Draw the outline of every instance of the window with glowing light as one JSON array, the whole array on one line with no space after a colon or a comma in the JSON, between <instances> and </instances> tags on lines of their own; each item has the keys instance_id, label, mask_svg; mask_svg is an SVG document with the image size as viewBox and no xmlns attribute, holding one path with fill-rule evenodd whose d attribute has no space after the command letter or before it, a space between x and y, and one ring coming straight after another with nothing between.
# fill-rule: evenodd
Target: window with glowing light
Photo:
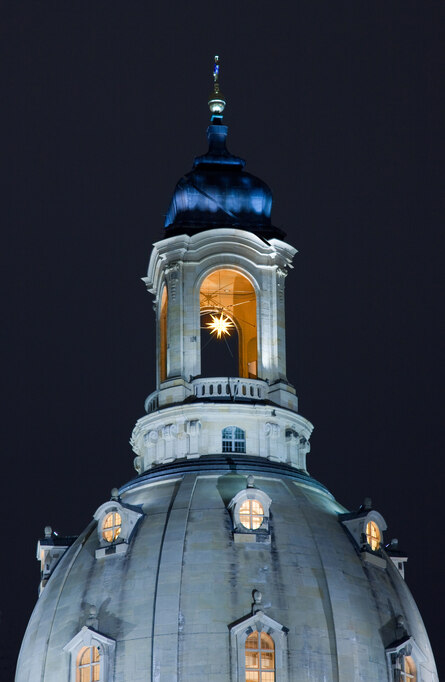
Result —
<instances>
[{"instance_id":1,"label":"window with glowing light","mask_svg":"<svg viewBox=\"0 0 445 682\"><path fill-rule=\"evenodd\" d=\"M402 661L402 665L400 674L402 682L409 682L407 681L416 682L417 679L416 668L413 658L410 656L403 656Z\"/></svg>"},{"instance_id":2,"label":"window with glowing light","mask_svg":"<svg viewBox=\"0 0 445 682\"><path fill-rule=\"evenodd\" d=\"M100 682L100 654L98 648L95 646L86 646L81 649L77 659L76 682Z\"/></svg>"},{"instance_id":3,"label":"window with glowing light","mask_svg":"<svg viewBox=\"0 0 445 682\"><path fill-rule=\"evenodd\" d=\"M245 678L246 682L275 682L275 651L274 642L271 636L264 632L253 631L247 638L245 645Z\"/></svg>"},{"instance_id":4,"label":"window with glowing light","mask_svg":"<svg viewBox=\"0 0 445 682\"><path fill-rule=\"evenodd\" d=\"M381 535L380 530L377 524L373 521L369 521L366 526L366 539L368 544L373 551L375 551L379 549L381 542Z\"/></svg>"},{"instance_id":5,"label":"window with glowing light","mask_svg":"<svg viewBox=\"0 0 445 682\"><path fill-rule=\"evenodd\" d=\"M211 335L207 342L222 343L228 346L228 342L235 334L238 338L237 350L233 352L238 354L237 360L238 366L234 373L238 372L238 376L248 378L257 378L257 306L255 290L249 279L239 272L227 269L220 269L207 276L202 283L200 290L200 312L202 323L202 328ZM201 355L205 348L201 347Z\"/></svg>"},{"instance_id":6,"label":"window with glowing light","mask_svg":"<svg viewBox=\"0 0 445 682\"><path fill-rule=\"evenodd\" d=\"M255 530L259 528L263 522L264 518L264 511L263 507L259 501L255 499L248 499L240 506L239 513L240 523L246 528L250 530Z\"/></svg>"},{"instance_id":7,"label":"window with glowing light","mask_svg":"<svg viewBox=\"0 0 445 682\"><path fill-rule=\"evenodd\" d=\"M159 360L160 381L162 382L166 380L167 376L167 313L168 299L167 286L164 285L161 298L160 315L160 323L159 327L160 331L160 337L159 341L160 345Z\"/></svg>"},{"instance_id":8,"label":"window with glowing light","mask_svg":"<svg viewBox=\"0 0 445 682\"><path fill-rule=\"evenodd\" d=\"M121 532L122 528L122 520L121 515L117 512L111 512L105 516L102 527L102 535L105 540L110 543L114 542L119 536Z\"/></svg>"},{"instance_id":9,"label":"window with glowing light","mask_svg":"<svg viewBox=\"0 0 445 682\"><path fill-rule=\"evenodd\" d=\"M230 426L222 430L222 453L245 453L246 449L246 445L245 432L238 427Z\"/></svg>"}]
</instances>

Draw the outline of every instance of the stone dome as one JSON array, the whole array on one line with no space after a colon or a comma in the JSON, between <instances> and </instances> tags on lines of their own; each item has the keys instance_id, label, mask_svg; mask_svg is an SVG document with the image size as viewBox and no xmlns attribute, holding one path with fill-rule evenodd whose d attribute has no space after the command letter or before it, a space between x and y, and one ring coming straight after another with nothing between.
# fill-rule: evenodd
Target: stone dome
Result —
<instances>
[{"instance_id":1,"label":"stone dome","mask_svg":"<svg viewBox=\"0 0 445 682\"><path fill-rule=\"evenodd\" d=\"M97 645L108 671L106 680L140 682L152 681L245 681L244 649L247 635L259 630L274 639L275 682L307 681L388 682L393 652L416 650L419 681L437 679L427 635L413 599L395 564L383 549L377 562L366 557L354 534L354 524L376 513L366 509L350 515L315 479L289 466L246 455L215 455L155 467L129 483L98 509L92 522L65 553L43 591L29 623L17 669L18 682L72 680L74 648L80 641ZM236 507L240 499L262 499L265 514L259 529L247 530L238 525ZM122 533L104 549L101 537L103 517L112 510L122 516Z\"/></svg>"},{"instance_id":2,"label":"stone dome","mask_svg":"<svg viewBox=\"0 0 445 682\"><path fill-rule=\"evenodd\" d=\"M209 148L207 154L196 158L192 170L180 179L176 186L170 206L166 216L165 227L168 235L185 233L190 234L214 227L237 227L257 233L265 237L283 237L285 233L271 224L272 193L269 187L260 179L244 171L245 161L229 153L226 147L227 126L220 124L213 124L208 127L207 133Z\"/></svg>"}]
</instances>

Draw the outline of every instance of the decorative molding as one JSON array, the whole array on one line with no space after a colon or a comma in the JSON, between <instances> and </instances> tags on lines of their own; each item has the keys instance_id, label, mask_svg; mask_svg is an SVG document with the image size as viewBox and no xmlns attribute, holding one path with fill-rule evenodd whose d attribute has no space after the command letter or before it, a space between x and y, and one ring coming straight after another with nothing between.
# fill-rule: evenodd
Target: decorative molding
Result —
<instances>
[{"instance_id":1,"label":"decorative molding","mask_svg":"<svg viewBox=\"0 0 445 682\"><path fill-rule=\"evenodd\" d=\"M280 433L280 425L274 422L266 422L264 425L264 433L266 437L277 438L279 437Z\"/></svg>"},{"instance_id":2,"label":"decorative molding","mask_svg":"<svg viewBox=\"0 0 445 682\"><path fill-rule=\"evenodd\" d=\"M157 429L153 429L144 434L144 442L146 446L149 446L154 444L158 441L159 435L159 434Z\"/></svg>"},{"instance_id":3,"label":"decorative molding","mask_svg":"<svg viewBox=\"0 0 445 682\"><path fill-rule=\"evenodd\" d=\"M173 423L165 425L162 428L162 437L166 440L171 440L176 437L178 433L178 429L176 423Z\"/></svg>"},{"instance_id":4,"label":"decorative molding","mask_svg":"<svg viewBox=\"0 0 445 682\"><path fill-rule=\"evenodd\" d=\"M113 682L114 678L114 668L115 640L108 637L85 625L62 649L70 656L70 671L69 682L74 682L78 679L77 672L77 658L82 648L85 647L95 646L99 650L100 658L100 673L99 682Z\"/></svg>"},{"instance_id":5,"label":"decorative molding","mask_svg":"<svg viewBox=\"0 0 445 682\"><path fill-rule=\"evenodd\" d=\"M238 492L229 503L228 508L232 515L234 538L235 543L242 543L257 542L265 544L270 544L269 520L269 512L272 499L263 491L248 484L251 482L247 480L248 487ZM264 515L262 523L258 529L251 529L245 528L240 519L240 508L245 501L254 499L258 500L262 506Z\"/></svg>"},{"instance_id":6,"label":"decorative molding","mask_svg":"<svg viewBox=\"0 0 445 682\"><path fill-rule=\"evenodd\" d=\"M115 555L125 554L128 550L129 542L135 528L143 513L138 511L123 504L117 500L110 500L99 507L94 514L94 518L97 522L97 533L99 542L99 546L95 552L96 559L103 558ZM103 523L107 515L114 512L121 516L121 526L119 535L114 541L108 542L103 535Z\"/></svg>"},{"instance_id":7,"label":"decorative molding","mask_svg":"<svg viewBox=\"0 0 445 682\"><path fill-rule=\"evenodd\" d=\"M246 677L245 664L245 643L248 636L253 632L264 632L271 636L274 642L275 650L275 682L289 682L288 669L287 640L288 629L278 622L268 616L261 610L256 610L256 607L260 607L262 595L258 591L254 590L254 603L252 608L253 614L236 622L229 626L232 667L232 680L235 682L244 682ZM257 599L255 599L255 593L257 593Z\"/></svg>"}]
</instances>

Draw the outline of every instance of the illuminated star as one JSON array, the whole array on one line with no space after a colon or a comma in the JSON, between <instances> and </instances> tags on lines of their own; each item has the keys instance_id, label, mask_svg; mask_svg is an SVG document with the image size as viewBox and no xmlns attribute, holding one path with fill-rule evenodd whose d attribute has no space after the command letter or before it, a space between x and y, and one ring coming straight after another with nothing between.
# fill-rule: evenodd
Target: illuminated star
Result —
<instances>
[{"instance_id":1,"label":"illuminated star","mask_svg":"<svg viewBox=\"0 0 445 682\"><path fill-rule=\"evenodd\" d=\"M210 330L211 334L216 334L217 338L221 338L224 334L230 335L230 331L234 326L233 322L227 317L225 317L222 312L219 317L215 315L211 314L212 321L206 323L207 328Z\"/></svg>"}]
</instances>

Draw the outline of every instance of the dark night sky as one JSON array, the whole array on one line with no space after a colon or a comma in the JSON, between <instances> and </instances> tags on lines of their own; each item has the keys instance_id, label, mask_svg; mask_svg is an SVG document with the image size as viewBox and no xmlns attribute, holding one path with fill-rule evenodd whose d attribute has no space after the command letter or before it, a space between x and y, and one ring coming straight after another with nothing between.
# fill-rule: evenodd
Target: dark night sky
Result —
<instances>
[{"instance_id":1,"label":"dark night sky","mask_svg":"<svg viewBox=\"0 0 445 682\"><path fill-rule=\"evenodd\" d=\"M444 599L443 485L444 479L443 247L443 86L444 2L426 0L391 3L294 2L289 4L247 0L223 3L71 2L2 2L0 51L2 106L3 219L4 435L2 488L4 523L0 681L10 681L19 643L36 598L39 575L34 546L46 523L63 534L80 533L112 488L133 477L133 455L127 442L146 395L154 389L154 318L151 299L139 278L145 275L152 242L162 237L163 218L176 180L190 168L194 155L204 152L213 54L222 55L221 87L228 101L229 149L247 160L247 170L263 178L274 190L273 219L299 251L287 283L288 376L298 389L301 413L315 424L308 469L345 505L354 509L369 495L388 523L387 540L395 536L408 551L407 580L425 621L441 673L445 677L445 653L442 640Z\"/></svg>"}]
</instances>

